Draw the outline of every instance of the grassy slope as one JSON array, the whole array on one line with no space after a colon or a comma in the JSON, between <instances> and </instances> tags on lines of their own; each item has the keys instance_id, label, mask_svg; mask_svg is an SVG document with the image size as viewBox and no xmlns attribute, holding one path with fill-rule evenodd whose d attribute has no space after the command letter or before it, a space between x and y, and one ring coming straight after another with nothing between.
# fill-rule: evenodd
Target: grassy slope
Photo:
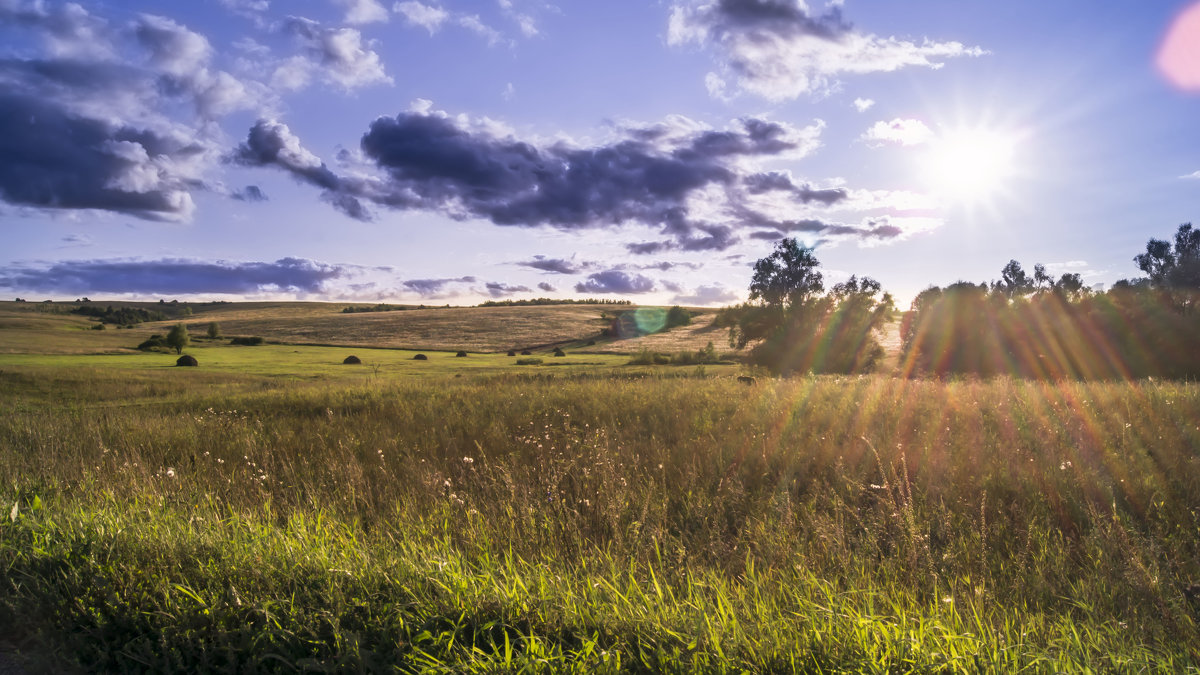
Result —
<instances>
[{"instance_id":1,"label":"grassy slope","mask_svg":"<svg viewBox=\"0 0 1200 675\"><path fill-rule=\"evenodd\" d=\"M193 306L194 316L182 318L194 336L204 335L209 322L218 321L224 335L258 336L283 343L453 351L496 352L561 345L571 351L633 353L645 347L661 351L699 350L710 340L721 349L727 338L725 332L711 329L712 310L702 310L693 325L658 335L622 340L602 340L598 334L608 323L601 315L618 311L611 306L581 305L433 309L342 314L343 303L232 303ZM41 313L41 303L0 302L0 353L27 352L86 353L128 350L154 333L165 334L176 320L145 324L134 329L85 332L93 323L82 317ZM119 303L154 309L162 307L156 303ZM52 308L67 308L72 303L57 303ZM592 338L599 343L593 347L584 346Z\"/></svg>"}]
</instances>

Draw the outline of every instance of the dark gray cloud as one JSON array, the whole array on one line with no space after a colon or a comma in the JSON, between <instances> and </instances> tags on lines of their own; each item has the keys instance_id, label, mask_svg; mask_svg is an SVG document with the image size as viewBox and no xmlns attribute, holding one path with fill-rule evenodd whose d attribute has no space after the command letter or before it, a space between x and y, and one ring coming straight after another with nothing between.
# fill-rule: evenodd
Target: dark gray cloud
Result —
<instances>
[{"instance_id":1,"label":"dark gray cloud","mask_svg":"<svg viewBox=\"0 0 1200 675\"><path fill-rule=\"evenodd\" d=\"M666 280L661 280L660 282L663 288L666 290L677 294L682 293L683 289L679 284Z\"/></svg>"},{"instance_id":2,"label":"dark gray cloud","mask_svg":"<svg viewBox=\"0 0 1200 675\"><path fill-rule=\"evenodd\" d=\"M653 269L661 271L668 271L678 267L682 267L693 270L703 267L701 263L680 262L660 261L661 262L640 265L636 265L637 269L648 270Z\"/></svg>"},{"instance_id":3,"label":"dark gray cloud","mask_svg":"<svg viewBox=\"0 0 1200 675\"><path fill-rule=\"evenodd\" d=\"M637 294L650 292L655 290L654 282L649 278L639 274L631 275L621 270L607 270L601 272L590 274L585 281L575 285L575 290L580 293L601 294L607 293L620 294Z\"/></svg>"},{"instance_id":4,"label":"dark gray cloud","mask_svg":"<svg viewBox=\"0 0 1200 675\"><path fill-rule=\"evenodd\" d=\"M746 177L743 182L749 192L756 195L774 191L789 193L799 201L806 204L814 202L827 206L843 201L848 197L848 193L845 189L837 188L816 189L808 185L796 185L792 180L790 175L784 172L771 172L754 174Z\"/></svg>"},{"instance_id":5,"label":"dark gray cloud","mask_svg":"<svg viewBox=\"0 0 1200 675\"><path fill-rule=\"evenodd\" d=\"M553 292L558 289L554 286L545 282L541 282L537 284L537 289L547 292Z\"/></svg>"},{"instance_id":6,"label":"dark gray cloud","mask_svg":"<svg viewBox=\"0 0 1200 675\"><path fill-rule=\"evenodd\" d=\"M450 284L463 283L472 283L477 280L473 275L456 278L414 279L401 282L404 287L423 296L434 296L441 292Z\"/></svg>"},{"instance_id":7,"label":"dark gray cloud","mask_svg":"<svg viewBox=\"0 0 1200 675\"><path fill-rule=\"evenodd\" d=\"M579 273L587 269L594 267L596 263L586 262L577 262L573 260L550 258L540 255L535 255L533 259L516 263L517 265L531 268L546 272L571 275Z\"/></svg>"},{"instance_id":8,"label":"dark gray cloud","mask_svg":"<svg viewBox=\"0 0 1200 675\"><path fill-rule=\"evenodd\" d=\"M51 293L78 294L107 292L164 295L216 293L241 294L261 292L292 292L315 293L324 291L326 282L346 276L355 269L348 266L326 264L298 258L285 258L272 262L211 262L183 259L166 259L153 261L101 260L63 261L44 266L15 266L0 274L0 285L7 288Z\"/></svg>"},{"instance_id":9,"label":"dark gray cloud","mask_svg":"<svg viewBox=\"0 0 1200 675\"><path fill-rule=\"evenodd\" d=\"M0 198L9 203L49 209L103 209L147 219L174 220L185 218L194 210L190 191L200 185L191 165L208 150L189 138L78 116L46 101L10 94L0 94Z\"/></svg>"},{"instance_id":10,"label":"dark gray cloud","mask_svg":"<svg viewBox=\"0 0 1200 675\"><path fill-rule=\"evenodd\" d=\"M625 244L626 249L631 253L637 255L649 255L673 249L673 244L668 241L657 241L655 242L647 242L629 243Z\"/></svg>"},{"instance_id":11,"label":"dark gray cloud","mask_svg":"<svg viewBox=\"0 0 1200 675\"><path fill-rule=\"evenodd\" d=\"M385 175L340 177L301 145L284 123L259 120L235 154L234 161L255 166L274 165L323 190L327 200L352 215L365 213L364 202L392 208L438 211L455 219L481 218L503 226L532 227L543 226L571 230L635 223L657 227L672 239L670 246L689 251L724 250L738 241L731 224L709 222L690 215L695 197L719 201L709 212L756 211L742 187L741 160L750 157L766 158L802 155L815 147L820 125L802 129L754 118L740 120L734 130L710 131L675 124L623 130L624 137L606 145L582 149L562 143L540 145L508 137L500 137L479 125L438 113L408 112L375 120L361 140L362 155ZM803 201L825 198L815 193Z\"/></svg>"},{"instance_id":12,"label":"dark gray cloud","mask_svg":"<svg viewBox=\"0 0 1200 675\"><path fill-rule=\"evenodd\" d=\"M946 58L981 55L983 50L956 42L941 42L925 39L918 43L859 32L843 17L839 2L817 14L800 0L699 0L673 5L668 32L668 43L675 45L694 43L715 46L720 54L722 73L734 77L741 89L772 100L793 99L805 93L828 88L835 76L844 73L888 72L911 66L940 67ZM724 78L714 73L709 75L711 93L724 98Z\"/></svg>"},{"instance_id":13,"label":"dark gray cloud","mask_svg":"<svg viewBox=\"0 0 1200 675\"><path fill-rule=\"evenodd\" d=\"M492 297L503 297L524 292L531 292L531 288L521 285L511 285L498 282L487 282L485 286L487 293Z\"/></svg>"},{"instance_id":14,"label":"dark gray cloud","mask_svg":"<svg viewBox=\"0 0 1200 675\"><path fill-rule=\"evenodd\" d=\"M251 202L267 201L269 197L256 185L248 185L240 190L234 191L230 196L235 200Z\"/></svg>"}]
</instances>

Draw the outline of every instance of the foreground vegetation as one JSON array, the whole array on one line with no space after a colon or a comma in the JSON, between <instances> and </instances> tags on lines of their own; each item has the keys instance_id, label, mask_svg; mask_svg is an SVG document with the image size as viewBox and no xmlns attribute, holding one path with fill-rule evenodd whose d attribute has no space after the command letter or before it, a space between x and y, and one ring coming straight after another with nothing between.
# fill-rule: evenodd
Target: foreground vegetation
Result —
<instances>
[{"instance_id":1,"label":"foreground vegetation","mask_svg":"<svg viewBox=\"0 0 1200 675\"><path fill-rule=\"evenodd\" d=\"M758 671L941 672L1002 670L1179 672L1200 667L1197 588L1200 577L1200 386L1180 383L925 382L872 377L763 380L749 387L701 368L554 370L462 370L463 377L299 379L227 369L64 368L61 363L9 362L1 374L0 469L0 630L51 669L257 671L389 669L405 671Z\"/></svg>"}]
</instances>

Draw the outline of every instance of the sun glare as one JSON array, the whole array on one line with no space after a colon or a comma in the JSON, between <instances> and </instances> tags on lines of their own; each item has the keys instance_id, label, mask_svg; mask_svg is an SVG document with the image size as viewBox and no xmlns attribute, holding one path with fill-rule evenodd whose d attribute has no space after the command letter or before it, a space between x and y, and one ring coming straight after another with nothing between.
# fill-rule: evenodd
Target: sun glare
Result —
<instances>
[{"instance_id":1,"label":"sun glare","mask_svg":"<svg viewBox=\"0 0 1200 675\"><path fill-rule=\"evenodd\" d=\"M996 130L973 128L947 130L931 143L923 162L924 179L935 193L945 201L971 203L988 200L1005 187L1006 180L1012 175L1015 144L1014 136Z\"/></svg>"}]
</instances>

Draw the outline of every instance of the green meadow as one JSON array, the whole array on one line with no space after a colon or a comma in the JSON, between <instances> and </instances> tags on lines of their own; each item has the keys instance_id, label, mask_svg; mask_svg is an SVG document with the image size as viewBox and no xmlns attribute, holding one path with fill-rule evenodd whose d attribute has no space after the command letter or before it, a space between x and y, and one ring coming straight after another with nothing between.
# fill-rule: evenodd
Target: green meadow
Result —
<instances>
[{"instance_id":1,"label":"green meadow","mask_svg":"<svg viewBox=\"0 0 1200 675\"><path fill-rule=\"evenodd\" d=\"M909 380L884 375L738 379L738 365L630 366L628 354L572 353L522 367L501 352L454 357L454 352L375 349L277 343L249 348L199 340L186 349L201 366L174 368L175 355L116 350L12 349L0 357L0 634L22 667L36 671L166 672L1188 672L1200 667L1200 385L1187 382L1039 382L1015 380ZM0 340L37 342L10 326Z\"/></svg>"}]
</instances>

